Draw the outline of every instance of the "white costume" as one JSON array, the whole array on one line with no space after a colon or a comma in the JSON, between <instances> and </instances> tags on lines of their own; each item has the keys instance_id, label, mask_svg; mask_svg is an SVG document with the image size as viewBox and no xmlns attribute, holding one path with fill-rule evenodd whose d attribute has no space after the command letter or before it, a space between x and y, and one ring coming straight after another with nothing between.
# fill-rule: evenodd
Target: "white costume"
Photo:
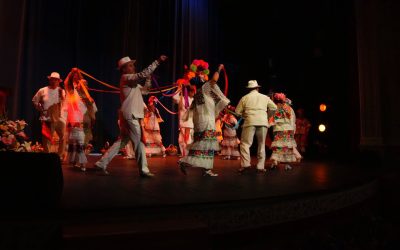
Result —
<instances>
[{"instance_id":1,"label":"white costume","mask_svg":"<svg viewBox=\"0 0 400 250\"><path fill-rule=\"evenodd\" d=\"M270 159L274 161L273 166L280 162L286 163L295 162L301 159L301 156L295 147L297 146L294 138L294 134L296 129L296 120L295 113L291 107L287 104L283 104L278 106L278 108L275 113L271 120L273 124L273 132L274 138L272 143L271 148L273 152Z\"/></svg>"},{"instance_id":2,"label":"white costume","mask_svg":"<svg viewBox=\"0 0 400 250\"><path fill-rule=\"evenodd\" d=\"M194 130L194 142L189 147L189 154L180 160L183 163L193 167L200 167L209 170L213 168L213 164L215 151L219 151L220 147L217 138L215 123L215 119L224 108L229 104L229 100L224 95L216 84L212 84L209 82L205 82L198 90L194 97L193 103L190 108L190 112L193 116Z\"/></svg>"},{"instance_id":3,"label":"white costume","mask_svg":"<svg viewBox=\"0 0 400 250\"><path fill-rule=\"evenodd\" d=\"M38 90L38 91L33 98L32 101L34 105L41 113L40 119L42 123L43 147L45 152L50 152L51 143L54 132L58 135L59 139L58 153L61 158L63 157L65 149L65 139L66 113L64 105L65 95L65 91L59 87L53 89L47 86Z\"/></svg>"},{"instance_id":4,"label":"white costume","mask_svg":"<svg viewBox=\"0 0 400 250\"><path fill-rule=\"evenodd\" d=\"M121 101L121 115L120 119L121 133L120 138L118 139L95 165L105 170L108 164L112 159L120 150L120 149L126 145L129 140L131 140L134 147L135 154L139 169L140 174L146 174L150 172L148 168L144 145L141 139L142 132L140 123L144 116L144 106L145 106L142 95L148 94L148 92L151 86L151 75L160 63L156 60L145 69L139 73L127 74L123 74L120 79ZM146 81L144 87L138 83L145 79Z\"/></svg>"},{"instance_id":5,"label":"white costume","mask_svg":"<svg viewBox=\"0 0 400 250\"><path fill-rule=\"evenodd\" d=\"M267 110L274 110L277 108L273 101L266 95L259 93L257 89L252 89L250 93L242 97L237 106L235 112L241 115L244 119L244 123L242 127L240 151L241 157L241 167L245 168L250 166L250 147L252 144L254 135L256 135L258 145L257 156L258 160L256 168L260 170L265 168L265 141L269 124ZM249 81L247 88L255 88L260 87L256 81Z\"/></svg>"},{"instance_id":6,"label":"white costume","mask_svg":"<svg viewBox=\"0 0 400 250\"><path fill-rule=\"evenodd\" d=\"M191 115L186 118L188 119L184 119L185 115L193 101L192 97L188 96L188 103L189 105L187 109L185 106L184 96L180 94L177 94L173 96L173 100L177 105L178 103L179 131L179 136L178 141L180 149L181 155L181 156L185 156L188 155L188 145L190 145L193 141L194 131L193 118Z\"/></svg>"},{"instance_id":7,"label":"white costume","mask_svg":"<svg viewBox=\"0 0 400 250\"><path fill-rule=\"evenodd\" d=\"M222 146L221 155L224 156L224 159L230 159L231 155L233 157L240 157L239 148L240 141L237 136L236 130L233 126L237 125L237 121L236 119L233 115L229 114L225 114L222 121L224 122L223 135L223 140L221 144Z\"/></svg>"}]
</instances>

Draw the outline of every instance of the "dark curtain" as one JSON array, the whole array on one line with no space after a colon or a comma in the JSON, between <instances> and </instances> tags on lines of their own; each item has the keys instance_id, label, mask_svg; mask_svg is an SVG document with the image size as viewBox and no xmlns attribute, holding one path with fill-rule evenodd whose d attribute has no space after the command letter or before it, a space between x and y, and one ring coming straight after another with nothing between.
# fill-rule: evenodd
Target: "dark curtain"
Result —
<instances>
[{"instance_id":1,"label":"dark curtain","mask_svg":"<svg viewBox=\"0 0 400 250\"><path fill-rule=\"evenodd\" d=\"M208 0L116 0L112 1L76 0L68 1L34 0L28 0L5 4L2 0L2 6L0 17L12 7L19 15L20 26L14 28L20 35L12 38L15 43L13 47L18 52L14 62L15 76L10 84L12 91L12 104L9 110L11 117L25 119L29 124L28 132L35 141L40 139L40 126L37 112L32 108L31 99L38 89L47 85L47 76L53 71L58 71L64 79L72 67L78 67L99 79L117 86L119 82L119 73L116 68L117 61L125 55L137 59L137 66L139 70L145 67L160 55L165 54L169 56L169 60L158 68L155 74L160 84L164 85L171 84L183 74L183 64L189 64L195 58L215 59L215 55L209 55L209 43L216 43L216 38L209 34L209 26L212 22L208 14L210 8ZM101 147L105 141L114 141L118 135L117 112L120 103L118 94L100 93L91 92L99 109L94 133L97 146ZM161 126L164 144L177 143L177 117L166 113L160 108L165 121ZM106 89L101 85L86 77L91 88ZM169 98L163 98L162 102L169 108L175 109ZM7 33L2 31L1 37Z\"/></svg>"}]
</instances>

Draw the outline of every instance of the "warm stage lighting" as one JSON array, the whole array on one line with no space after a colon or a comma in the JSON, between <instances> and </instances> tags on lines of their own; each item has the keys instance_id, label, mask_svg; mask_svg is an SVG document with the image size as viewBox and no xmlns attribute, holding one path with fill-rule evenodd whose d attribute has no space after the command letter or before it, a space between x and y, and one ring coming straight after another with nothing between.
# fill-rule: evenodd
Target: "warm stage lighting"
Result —
<instances>
[{"instance_id":1,"label":"warm stage lighting","mask_svg":"<svg viewBox=\"0 0 400 250\"><path fill-rule=\"evenodd\" d=\"M326 126L324 124L320 124L318 127L318 128L320 132L324 132L326 130Z\"/></svg>"},{"instance_id":2,"label":"warm stage lighting","mask_svg":"<svg viewBox=\"0 0 400 250\"><path fill-rule=\"evenodd\" d=\"M324 103L320 104L319 108L321 112L325 112L327 108L326 104L322 104Z\"/></svg>"}]
</instances>

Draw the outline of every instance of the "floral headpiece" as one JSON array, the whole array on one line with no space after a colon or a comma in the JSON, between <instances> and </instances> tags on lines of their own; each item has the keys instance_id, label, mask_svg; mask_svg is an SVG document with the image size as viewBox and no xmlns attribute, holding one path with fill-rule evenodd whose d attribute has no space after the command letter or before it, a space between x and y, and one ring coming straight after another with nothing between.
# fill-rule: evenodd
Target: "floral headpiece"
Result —
<instances>
[{"instance_id":1,"label":"floral headpiece","mask_svg":"<svg viewBox=\"0 0 400 250\"><path fill-rule=\"evenodd\" d=\"M210 73L209 68L209 64L205 61L200 59L195 59L190 66L191 71L195 72L198 75L202 74L204 75L208 75Z\"/></svg>"},{"instance_id":2,"label":"floral headpiece","mask_svg":"<svg viewBox=\"0 0 400 250\"><path fill-rule=\"evenodd\" d=\"M210 73L209 69L209 65L206 61L197 59L196 59L191 63L190 67L184 66L185 71L184 76L184 77L177 80L177 84L180 85L189 85L191 79L199 75L203 75L205 81L208 81L208 74Z\"/></svg>"},{"instance_id":3,"label":"floral headpiece","mask_svg":"<svg viewBox=\"0 0 400 250\"><path fill-rule=\"evenodd\" d=\"M275 93L274 95L274 99L277 100L284 102L286 102L286 97L284 93Z\"/></svg>"},{"instance_id":4,"label":"floral headpiece","mask_svg":"<svg viewBox=\"0 0 400 250\"><path fill-rule=\"evenodd\" d=\"M153 102L157 101L157 97L155 96L150 96L148 100L148 102L149 104Z\"/></svg>"}]
</instances>

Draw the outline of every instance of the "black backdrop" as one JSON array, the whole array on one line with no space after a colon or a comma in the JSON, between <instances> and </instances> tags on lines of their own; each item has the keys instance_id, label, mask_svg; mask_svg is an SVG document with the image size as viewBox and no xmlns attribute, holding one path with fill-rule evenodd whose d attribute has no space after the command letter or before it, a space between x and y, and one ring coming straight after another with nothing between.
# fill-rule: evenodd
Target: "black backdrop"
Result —
<instances>
[{"instance_id":1,"label":"black backdrop","mask_svg":"<svg viewBox=\"0 0 400 250\"><path fill-rule=\"evenodd\" d=\"M0 84L11 90L9 109L11 117L27 120L30 125L29 135L36 141L39 137L39 122L31 104L31 98L38 89L47 83L46 76L57 70L64 78L72 67L76 66L104 81L117 84L120 77L115 65L118 59L127 55L137 59L138 68L143 68L162 53L169 55L169 61L155 72L161 83L168 84L181 76L184 64L189 64L194 58L202 58L210 62L212 72L219 62L225 64L229 75L230 83L229 97L235 105L246 91L244 87L249 79L257 79L263 86L262 92L285 91L294 102L294 108L304 107L313 124L312 140L318 139L316 128L319 121L328 122L328 132L324 139L335 148L356 146L358 142L357 111L357 86L355 67L355 39L353 2L343 0L277 1L265 1L262 8L259 1L242 2L223 0L212 1L206 0L117 0L104 2L88 0L78 1L22 0L12 1L0 0L1 31L0 48L2 53L1 66L4 71ZM106 140L113 141L118 134L116 119L116 111L119 105L119 98L116 94L92 93L99 109L95 133L96 147L101 147ZM165 145L177 142L177 118L162 112L165 122L161 125ZM323 115L318 113L319 102L328 103L328 112ZM89 80L90 87L101 88L98 84ZM164 98L163 102L171 107L170 99ZM350 125L342 120L353 121ZM352 137L352 144L347 142Z\"/></svg>"}]
</instances>

